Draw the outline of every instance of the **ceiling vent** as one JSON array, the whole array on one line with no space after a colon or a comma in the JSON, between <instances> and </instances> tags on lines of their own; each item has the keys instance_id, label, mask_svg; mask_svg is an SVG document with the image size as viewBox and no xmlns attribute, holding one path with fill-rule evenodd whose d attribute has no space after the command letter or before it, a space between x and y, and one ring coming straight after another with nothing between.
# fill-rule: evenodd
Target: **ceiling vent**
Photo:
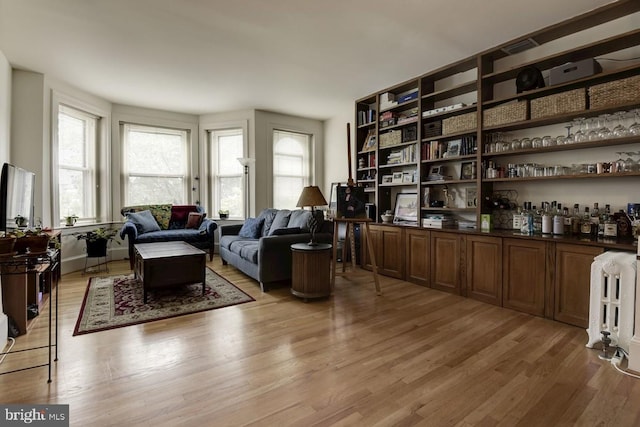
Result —
<instances>
[{"instance_id":1,"label":"ceiling vent","mask_svg":"<svg viewBox=\"0 0 640 427\"><path fill-rule=\"evenodd\" d=\"M540 45L536 41L531 38L528 38L521 41L514 43L503 48L501 50L507 54L510 55L516 54L524 51Z\"/></svg>"}]
</instances>

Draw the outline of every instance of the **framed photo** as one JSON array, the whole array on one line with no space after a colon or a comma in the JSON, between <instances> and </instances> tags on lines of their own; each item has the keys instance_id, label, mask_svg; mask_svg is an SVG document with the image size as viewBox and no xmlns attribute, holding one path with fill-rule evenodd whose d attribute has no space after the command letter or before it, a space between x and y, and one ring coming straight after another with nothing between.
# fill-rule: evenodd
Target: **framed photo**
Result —
<instances>
[{"instance_id":1,"label":"framed photo","mask_svg":"<svg viewBox=\"0 0 640 427\"><path fill-rule=\"evenodd\" d=\"M418 212L418 202L417 193L398 193L396 196L394 218L394 223L404 223L409 222L417 224Z\"/></svg>"},{"instance_id":2,"label":"framed photo","mask_svg":"<svg viewBox=\"0 0 640 427\"><path fill-rule=\"evenodd\" d=\"M406 172L402 174L402 182L405 183L412 183L413 181L413 174Z\"/></svg>"},{"instance_id":3,"label":"framed photo","mask_svg":"<svg viewBox=\"0 0 640 427\"><path fill-rule=\"evenodd\" d=\"M394 172L392 176L392 183L402 183L403 181L403 173L401 172Z\"/></svg>"},{"instance_id":4,"label":"framed photo","mask_svg":"<svg viewBox=\"0 0 640 427\"><path fill-rule=\"evenodd\" d=\"M475 178L474 167L474 162L462 162L461 165L461 170L460 179L462 180L469 179L473 179Z\"/></svg>"},{"instance_id":5,"label":"framed photo","mask_svg":"<svg viewBox=\"0 0 640 427\"><path fill-rule=\"evenodd\" d=\"M392 183L393 177L392 175L384 175L383 174L381 183L386 184Z\"/></svg>"},{"instance_id":6,"label":"framed photo","mask_svg":"<svg viewBox=\"0 0 640 427\"><path fill-rule=\"evenodd\" d=\"M461 140L452 140L448 142L447 146L447 150L444 157L456 157L460 156L461 148Z\"/></svg>"},{"instance_id":7,"label":"framed photo","mask_svg":"<svg viewBox=\"0 0 640 427\"><path fill-rule=\"evenodd\" d=\"M440 165L436 166L433 166L430 168L429 175L444 175L444 167Z\"/></svg>"},{"instance_id":8,"label":"framed photo","mask_svg":"<svg viewBox=\"0 0 640 427\"><path fill-rule=\"evenodd\" d=\"M477 190L478 189L469 187L470 188L466 188L465 193L466 207L471 208L473 208L477 206Z\"/></svg>"},{"instance_id":9,"label":"framed photo","mask_svg":"<svg viewBox=\"0 0 640 427\"><path fill-rule=\"evenodd\" d=\"M374 131L369 131L366 137L361 151L364 152L372 151L376 149L377 147L377 141L376 136Z\"/></svg>"}]
</instances>

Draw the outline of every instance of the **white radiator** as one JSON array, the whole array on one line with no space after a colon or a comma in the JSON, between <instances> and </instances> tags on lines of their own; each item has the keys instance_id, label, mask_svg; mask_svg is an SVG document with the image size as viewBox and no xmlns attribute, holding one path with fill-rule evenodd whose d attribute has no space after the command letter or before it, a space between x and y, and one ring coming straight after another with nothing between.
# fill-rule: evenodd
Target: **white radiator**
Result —
<instances>
[{"instance_id":1,"label":"white radiator","mask_svg":"<svg viewBox=\"0 0 640 427\"><path fill-rule=\"evenodd\" d=\"M611 346L618 346L629 352L629 344L634 333L635 303L636 275L636 255L632 253L609 251L595 257L591 267L589 322L587 347L592 348L594 344L600 342L602 337L601 332L606 331L610 332Z\"/></svg>"}]
</instances>

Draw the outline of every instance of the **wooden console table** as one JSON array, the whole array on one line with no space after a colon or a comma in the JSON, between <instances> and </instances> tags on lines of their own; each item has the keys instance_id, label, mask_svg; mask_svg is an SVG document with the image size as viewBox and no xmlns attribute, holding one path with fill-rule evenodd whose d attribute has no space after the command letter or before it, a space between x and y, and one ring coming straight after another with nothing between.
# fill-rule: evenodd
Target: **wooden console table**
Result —
<instances>
[{"instance_id":1,"label":"wooden console table","mask_svg":"<svg viewBox=\"0 0 640 427\"><path fill-rule=\"evenodd\" d=\"M368 218L334 218L333 245L333 252L331 274L331 290L335 285L335 276L350 274L346 270L346 257L343 249L342 273L337 273L336 269L337 249L339 225L341 223L346 224L345 246L348 244L351 256L352 273L356 265L355 261L356 257L355 248L355 235L354 224L362 224L361 230L362 236L366 242L371 263L373 276L377 295L381 295L381 291L377 271L378 270L372 243L369 237L369 223L373 221Z\"/></svg>"}]
</instances>

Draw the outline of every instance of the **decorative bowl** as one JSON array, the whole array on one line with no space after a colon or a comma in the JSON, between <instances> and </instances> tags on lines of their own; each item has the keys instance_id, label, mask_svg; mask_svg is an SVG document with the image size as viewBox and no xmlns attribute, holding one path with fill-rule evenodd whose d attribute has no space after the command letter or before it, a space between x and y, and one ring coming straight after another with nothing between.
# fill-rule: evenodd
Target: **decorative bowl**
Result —
<instances>
[{"instance_id":1,"label":"decorative bowl","mask_svg":"<svg viewBox=\"0 0 640 427\"><path fill-rule=\"evenodd\" d=\"M392 214L383 214L382 213L381 218L384 223L390 223L393 221L394 217L394 215Z\"/></svg>"}]
</instances>

